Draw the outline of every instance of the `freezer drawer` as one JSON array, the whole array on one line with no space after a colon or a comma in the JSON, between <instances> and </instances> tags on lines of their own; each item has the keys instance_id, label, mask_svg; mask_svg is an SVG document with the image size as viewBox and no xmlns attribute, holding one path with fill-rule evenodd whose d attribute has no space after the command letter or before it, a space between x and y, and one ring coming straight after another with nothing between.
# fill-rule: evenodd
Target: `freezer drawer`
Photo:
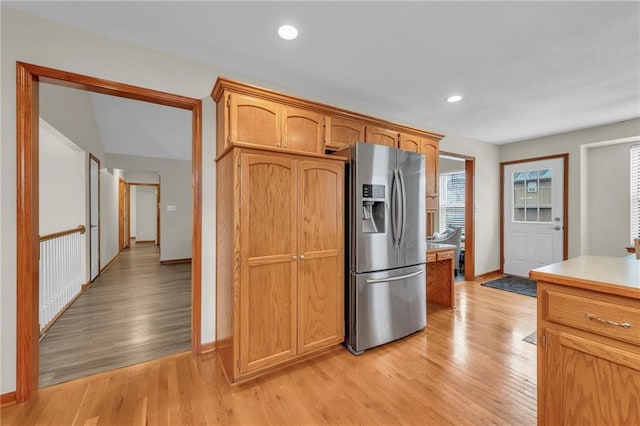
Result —
<instances>
[{"instance_id":1,"label":"freezer drawer","mask_svg":"<svg viewBox=\"0 0 640 426\"><path fill-rule=\"evenodd\" d=\"M351 274L348 292L348 298L349 312L347 332L347 348L352 352L358 354L364 350L376 346L401 338L425 328L426 324L426 273L425 264L415 266L365 274Z\"/></svg>"}]
</instances>

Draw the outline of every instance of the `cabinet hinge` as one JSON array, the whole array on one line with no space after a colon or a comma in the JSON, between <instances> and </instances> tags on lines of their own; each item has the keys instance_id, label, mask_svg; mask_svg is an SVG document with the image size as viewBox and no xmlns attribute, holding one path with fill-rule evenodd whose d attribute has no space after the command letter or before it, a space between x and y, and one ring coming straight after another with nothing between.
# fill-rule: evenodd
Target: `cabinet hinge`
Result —
<instances>
[{"instance_id":1,"label":"cabinet hinge","mask_svg":"<svg viewBox=\"0 0 640 426\"><path fill-rule=\"evenodd\" d=\"M241 158L239 155L237 165L239 168L241 165Z\"/></svg>"},{"instance_id":2,"label":"cabinet hinge","mask_svg":"<svg viewBox=\"0 0 640 426\"><path fill-rule=\"evenodd\" d=\"M231 139L229 134L227 137L227 142L230 143L231 143Z\"/></svg>"},{"instance_id":3,"label":"cabinet hinge","mask_svg":"<svg viewBox=\"0 0 640 426\"><path fill-rule=\"evenodd\" d=\"M231 106L230 105L231 96L228 96L227 99L227 103L226 101L227 106Z\"/></svg>"},{"instance_id":4,"label":"cabinet hinge","mask_svg":"<svg viewBox=\"0 0 640 426\"><path fill-rule=\"evenodd\" d=\"M237 369L240 370L240 359L238 359L237 362Z\"/></svg>"},{"instance_id":5,"label":"cabinet hinge","mask_svg":"<svg viewBox=\"0 0 640 426\"><path fill-rule=\"evenodd\" d=\"M543 335L542 338L542 344L543 348L546 348L546 335Z\"/></svg>"},{"instance_id":6,"label":"cabinet hinge","mask_svg":"<svg viewBox=\"0 0 640 426\"><path fill-rule=\"evenodd\" d=\"M322 122L322 126L325 127L326 127L326 122L324 119Z\"/></svg>"}]
</instances>

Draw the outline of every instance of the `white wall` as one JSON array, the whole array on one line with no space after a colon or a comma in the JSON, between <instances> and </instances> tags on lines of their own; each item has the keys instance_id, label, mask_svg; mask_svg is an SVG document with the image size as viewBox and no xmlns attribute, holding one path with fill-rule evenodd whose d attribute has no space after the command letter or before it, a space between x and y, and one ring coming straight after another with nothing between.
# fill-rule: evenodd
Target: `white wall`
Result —
<instances>
[{"instance_id":1,"label":"white wall","mask_svg":"<svg viewBox=\"0 0 640 426\"><path fill-rule=\"evenodd\" d=\"M448 135L441 140L440 149L447 152L475 157L475 179L474 183L475 205L475 274L479 275L499 269L499 246L500 242L499 231L500 227L499 216L499 147L496 145L456 135Z\"/></svg>"},{"instance_id":2,"label":"white wall","mask_svg":"<svg viewBox=\"0 0 640 426\"><path fill-rule=\"evenodd\" d=\"M44 235L71 229L83 224L89 230L86 220L88 179L85 164L87 154L71 141L40 117L39 174L39 234ZM88 231L81 236L81 255L83 259L87 258ZM81 275L84 283L89 281L88 270L86 262L82 262Z\"/></svg>"},{"instance_id":3,"label":"white wall","mask_svg":"<svg viewBox=\"0 0 640 426\"><path fill-rule=\"evenodd\" d=\"M588 178L586 158L582 158L587 151L584 147L589 144L640 135L640 118L617 123L601 126L505 145L500 146L500 161L511 161L565 153L569 153L569 192L568 196L569 224L569 239L568 237L569 259L589 252L587 247L591 227L587 226L587 190L581 191L581 187L586 187L582 181ZM618 210L623 207L611 206L612 209Z\"/></svg>"},{"instance_id":4,"label":"white wall","mask_svg":"<svg viewBox=\"0 0 640 426\"><path fill-rule=\"evenodd\" d=\"M157 227L156 188L148 186L136 186L136 238L137 242L142 241L156 241L157 237Z\"/></svg>"},{"instance_id":5,"label":"white wall","mask_svg":"<svg viewBox=\"0 0 640 426\"><path fill-rule=\"evenodd\" d=\"M160 182L160 205L160 260L184 259L192 257L192 193L191 189L192 167L191 161L177 160L116 154L107 154L108 162L115 167L130 170L147 170L152 172L127 173L126 177L130 181L154 183ZM144 236L136 235L137 240L147 240ZM168 210L168 206L176 207L174 210ZM215 190L211 195L215 200ZM151 173L155 173L155 182L154 177ZM207 196L203 192L203 198ZM203 212L203 222L205 217Z\"/></svg>"},{"instance_id":6,"label":"white wall","mask_svg":"<svg viewBox=\"0 0 640 426\"><path fill-rule=\"evenodd\" d=\"M624 248L630 245L630 147L637 142L618 144L589 148L587 155L587 214L586 218L588 231L587 235L586 254L592 255L615 256L624 256L628 254Z\"/></svg>"}]
</instances>

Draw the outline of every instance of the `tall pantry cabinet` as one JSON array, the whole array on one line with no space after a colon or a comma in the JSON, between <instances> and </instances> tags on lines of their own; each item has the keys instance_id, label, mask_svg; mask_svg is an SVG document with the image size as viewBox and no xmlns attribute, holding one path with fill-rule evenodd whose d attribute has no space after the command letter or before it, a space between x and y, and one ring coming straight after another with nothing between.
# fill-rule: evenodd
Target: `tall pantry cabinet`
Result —
<instances>
[{"instance_id":1,"label":"tall pantry cabinet","mask_svg":"<svg viewBox=\"0 0 640 426\"><path fill-rule=\"evenodd\" d=\"M278 366L335 346L344 340L344 160L284 146L280 138L283 130L297 128L296 134L303 134L304 122L299 120L293 127L284 119L258 120L252 124L273 130L279 121L283 126L267 138L269 146L260 146L260 132L252 132L247 129L252 123L238 122L235 128L242 128L243 141L232 141L217 158L217 350L229 382L242 381ZM234 103L223 104L224 111L217 116L228 119ZM232 134L224 125L232 121L218 121L218 130ZM305 146L306 138L298 138L300 146L315 150L315 142ZM271 116L260 106L253 115ZM313 114L296 113L296 117L315 118ZM271 110L280 113L285 109L275 105Z\"/></svg>"}]
</instances>

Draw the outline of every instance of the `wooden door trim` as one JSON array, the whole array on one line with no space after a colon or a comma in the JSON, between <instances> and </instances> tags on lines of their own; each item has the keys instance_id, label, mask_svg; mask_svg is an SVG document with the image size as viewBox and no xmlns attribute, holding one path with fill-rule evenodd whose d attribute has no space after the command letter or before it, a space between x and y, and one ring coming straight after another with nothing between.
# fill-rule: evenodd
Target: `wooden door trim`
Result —
<instances>
[{"instance_id":1,"label":"wooden door trim","mask_svg":"<svg viewBox=\"0 0 640 426\"><path fill-rule=\"evenodd\" d=\"M459 158L465 160L465 274L465 280L470 281L476 279L475 272L475 181L475 157L443 151L439 151L439 155L444 155Z\"/></svg>"},{"instance_id":2,"label":"wooden door trim","mask_svg":"<svg viewBox=\"0 0 640 426\"><path fill-rule=\"evenodd\" d=\"M500 163L500 226L500 265L499 272L504 274L504 217L505 213L504 208L504 172L505 166L522 163L553 159L563 159L563 260L568 260L568 228L569 230L568 210L569 155L568 153L553 155L536 157L525 159L508 161Z\"/></svg>"},{"instance_id":3,"label":"wooden door trim","mask_svg":"<svg viewBox=\"0 0 640 426\"><path fill-rule=\"evenodd\" d=\"M202 166L202 151L201 100L93 77L22 62L16 62L17 201L16 245L17 249L17 319L16 398L19 403L30 398L38 390L39 332L39 190L38 183L39 125L39 101L38 96L39 82L42 82L184 109L192 111L192 181L193 223L192 256L192 353L200 354L201 328L201 250L202 186L201 182Z\"/></svg>"},{"instance_id":4,"label":"wooden door trim","mask_svg":"<svg viewBox=\"0 0 640 426\"><path fill-rule=\"evenodd\" d=\"M100 253L101 255L100 246L100 165L101 165L100 161L96 156L89 152L89 222L90 227L89 232L89 259L90 263L89 268L89 284L93 281L91 278L91 265L92 255L91 248L92 244L91 237L91 160L95 161L97 164L97 199L98 203L97 212L97 222L98 230L97 234L98 246L98 272L96 278L100 275Z\"/></svg>"}]
</instances>

